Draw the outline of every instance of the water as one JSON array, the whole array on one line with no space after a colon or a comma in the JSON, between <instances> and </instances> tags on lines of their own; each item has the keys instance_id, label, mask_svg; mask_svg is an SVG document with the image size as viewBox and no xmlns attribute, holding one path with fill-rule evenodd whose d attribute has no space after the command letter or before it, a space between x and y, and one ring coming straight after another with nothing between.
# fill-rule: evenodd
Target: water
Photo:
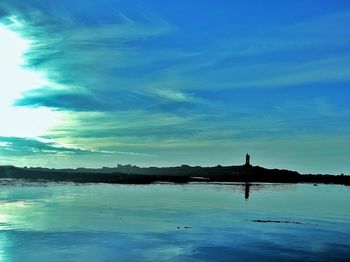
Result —
<instances>
[{"instance_id":1,"label":"water","mask_svg":"<svg viewBox=\"0 0 350 262\"><path fill-rule=\"evenodd\" d=\"M242 184L198 184L176 185L165 184L143 185L75 184L54 183L44 184L3 180L0 184L0 261L350 261L350 187L330 185L291 184L285 185L259 184L246 185ZM270 220L276 222L262 223L253 220Z\"/></svg>"}]
</instances>

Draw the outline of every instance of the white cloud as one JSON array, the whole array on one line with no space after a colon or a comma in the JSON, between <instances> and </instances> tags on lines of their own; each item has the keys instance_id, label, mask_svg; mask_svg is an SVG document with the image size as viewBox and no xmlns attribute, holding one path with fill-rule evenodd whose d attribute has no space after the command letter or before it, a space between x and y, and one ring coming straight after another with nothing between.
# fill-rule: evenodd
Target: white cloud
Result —
<instances>
[{"instance_id":1,"label":"white cloud","mask_svg":"<svg viewBox=\"0 0 350 262\"><path fill-rule=\"evenodd\" d=\"M179 90L160 89L157 89L153 91L157 95L163 98L175 101L182 102L193 102L195 99L193 95L186 93L182 92Z\"/></svg>"}]
</instances>

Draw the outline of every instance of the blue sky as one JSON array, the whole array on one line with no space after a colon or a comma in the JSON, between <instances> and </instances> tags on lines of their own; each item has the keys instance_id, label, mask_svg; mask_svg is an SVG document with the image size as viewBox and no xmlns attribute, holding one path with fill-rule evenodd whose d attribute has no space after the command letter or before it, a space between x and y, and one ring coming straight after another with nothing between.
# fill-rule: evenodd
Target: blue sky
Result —
<instances>
[{"instance_id":1,"label":"blue sky","mask_svg":"<svg viewBox=\"0 0 350 262\"><path fill-rule=\"evenodd\" d=\"M167 1L67 0L58 1L50 0L5 1L0 2L0 64L1 80L0 117L2 121L0 133L0 164L12 164L20 166L75 167L82 166L92 167L113 166L120 162L145 166L241 164L246 152L251 153L253 164L314 173L349 173L350 139L350 26L350 1L329 1Z\"/></svg>"}]
</instances>

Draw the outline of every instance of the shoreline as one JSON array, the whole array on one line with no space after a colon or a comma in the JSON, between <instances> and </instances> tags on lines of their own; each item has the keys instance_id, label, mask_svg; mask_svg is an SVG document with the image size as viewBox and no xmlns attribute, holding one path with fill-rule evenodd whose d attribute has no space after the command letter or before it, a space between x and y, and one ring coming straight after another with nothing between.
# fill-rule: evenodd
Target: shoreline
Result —
<instances>
[{"instance_id":1,"label":"shoreline","mask_svg":"<svg viewBox=\"0 0 350 262\"><path fill-rule=\"evenodd\" d=\"M34 168L21 168L10 166L0 166L0 178L19 179L23 179L35 181L58 182L97 183L124 184L141 184L164 183L186 184L192 182L215 183L221 182L226 183L234 182L243 183L278 183L282 184L289 183L331 184L350 185L350 176L342 175L300 174L296 171L273 169L268 169L257 166L237 166L195 167L186 166L163 168L158 168L154 167L148 168L141 168L133 166L128 166L128 170L124 167L120 171L116 168L88 169L56 169Z\"/></svg>"}]
</instances>

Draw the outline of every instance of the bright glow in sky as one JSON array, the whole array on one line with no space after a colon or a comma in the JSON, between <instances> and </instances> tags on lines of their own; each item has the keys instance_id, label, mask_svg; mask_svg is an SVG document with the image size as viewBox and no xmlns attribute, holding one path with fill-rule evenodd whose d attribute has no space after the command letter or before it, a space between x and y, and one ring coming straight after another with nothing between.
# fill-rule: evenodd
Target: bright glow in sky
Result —
<instances>
[{"instance_id":1,"label":"bright glow in sky","mask_svg":"<svg viewBox=\"0 0 350 262\"><path fill-rule=\"evenodd\" d=\"M23 93L37 88L47 84L41 75L37 72L24 68L25 64L24 55L30 48L31 42L23 38L17 33L13 31L8 27L0 24L0 69L1 73L0 82L1 93L0 98L0 120L2 123L0 130L0 136L27 137L36 137L47 134L48 130L57 124L59 120L59 114L47 108L32 108L16 107L13 105L17 99L21 98Z\"/></svg>"}]
</instances>

